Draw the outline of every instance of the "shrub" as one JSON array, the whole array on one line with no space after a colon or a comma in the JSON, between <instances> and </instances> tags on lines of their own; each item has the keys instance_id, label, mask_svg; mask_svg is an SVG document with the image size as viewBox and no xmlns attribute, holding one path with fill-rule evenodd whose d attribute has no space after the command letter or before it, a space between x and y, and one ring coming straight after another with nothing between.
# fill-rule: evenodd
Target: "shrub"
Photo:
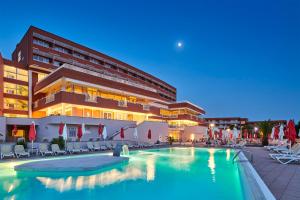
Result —
<instances>
[{"instance_id":1,"label":"shrub","mask_svg":"<svg viewBox=\"0 0 300 200\"><path fill-rule=\"evenodd\" d=\"M170 145L172 145L174 141L174 138L170 136L167 137L167 141L168 141Z\"/></svg>"},{"instance_id":2,"label":"shrub","mask_svg":"<svg viewBox=\"0 0 300 200\"><path fill-rule=\"evenodd\" d=\"M18 140L16 144L19 145L23 145L24 149L28 148L27 147L27 142L26 144L25 140L19 140L19 142Z\"/></svg>"},{"instance_id":3,"label":"shrub","mask_svg":"<svg viewBox=\"0 0 300 200\"><path fill-rule=\"evenodd\" d=\"M53 138L51 142L51 144L59 144L57 145L61 148L59 149L64 149L65 147L65 141L62 136L57 137L59 138Z\"/></svg>"}]
</instances>

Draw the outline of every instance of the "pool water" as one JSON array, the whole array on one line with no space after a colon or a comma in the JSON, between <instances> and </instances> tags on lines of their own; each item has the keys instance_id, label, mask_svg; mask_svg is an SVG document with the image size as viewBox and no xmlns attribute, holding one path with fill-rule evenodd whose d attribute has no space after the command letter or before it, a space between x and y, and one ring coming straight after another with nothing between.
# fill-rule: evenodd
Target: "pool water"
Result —
<instances>
[{"instance_id":1,"label":"pool water","mask_svg":"<svg viewBox=\"0 0 300 200\"><path fill-rule=\"evenodd\" d=\"M223 200L248 199L249 196L246 191L241 176L238 163L233 164L232 159L234 152L228 149L184 148L168 148L166 149L144 150L132 151L129 156L130 158L128 163L124 163L100 170L92 172L52 173L30 172L15 172L12 167L19 163L0 163L0 199L40 199L44 200L75 199L101 199L105 200L124 199L185 199L189 198L202 199L221 199Z\"/></svg>"}]
</instances>

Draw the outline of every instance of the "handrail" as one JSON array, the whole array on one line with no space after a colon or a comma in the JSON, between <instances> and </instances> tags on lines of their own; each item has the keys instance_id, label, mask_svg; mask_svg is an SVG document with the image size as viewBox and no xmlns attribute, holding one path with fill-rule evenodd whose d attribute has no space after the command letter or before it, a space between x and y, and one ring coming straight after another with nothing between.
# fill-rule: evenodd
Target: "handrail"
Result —
<instances>
[{"instance_id":1,"label":"handrail","mask_svg":"<svg viewBox=\"0 0 300 200\"><path fill-rule=\"evenodd\" d=\"M250 162L253 163L253 153L249 151L244 149L240 149L234 156L232 160L233 164L235 160L235 158L237 158L240 153L244 151L243 150L248 153L250 154Z\"/></svg>"},{"instance_id":2,"label":"handrail","mask_svg":"<svg viewBox=\"0 0 300 200\"><path fill-rule=\"evenodd\" d=\"M109 138L108 136L108 140L112 140L115 136L119 135L121 131L119 130L117 131L115 131ZM124 131L130 128L135 128L138 126L134 125L129 125L124 127L123 126Z\"/></svg>"}]
</instances>

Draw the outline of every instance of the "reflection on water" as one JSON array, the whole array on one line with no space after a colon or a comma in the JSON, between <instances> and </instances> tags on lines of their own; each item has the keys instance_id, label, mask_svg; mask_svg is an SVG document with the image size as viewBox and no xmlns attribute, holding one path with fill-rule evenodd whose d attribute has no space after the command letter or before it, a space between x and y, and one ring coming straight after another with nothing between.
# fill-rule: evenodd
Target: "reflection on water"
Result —
<instances>
[{"instance_id":1,"label":"reflection on water","mask_svg":"<svg viewBox=\"0 0 300 200\"><path fill-rule=\"evenodd\" d=\"M172 167L176 168L178 170L183 170L187 171L190 170L191 163L195 161L195 148L191 147L193 148L184 148L174 149L172 150L172 154L164 155L167 156L170 158Z\"/></svg>"},{"instance_id":2,"label":"reflection on water","mask_svg":"<svg viewBox=\"0 0 300 200\"><path fill-rule=\"evenodd\" d=\"M146 172L147 170L146 175L148 176L146 176L147 181L154 181L155 177L155 155L152 155L148 157L146 161Z\"/></svg>"},{"instance_id":3,"label":"reflection on water","mask_svg":"<svg viewBox=\"0 0 300 200\"><path fill-rule=\"evenodd\" d=\"M209 148L209 153L208 166L210 169L212 177L212 181L215 182L216 178L215 177L215 170L216 166L214 157L215 149L211 148L210 150Z\"/></svg>"},{"instance_id":4,"label":"reflection on water","mask_svg":"<svg viewBox=\"0 0 300 200\"><path fill-rule=\"evenodd\" d=\"M87 188L92 189L96 186L100 186L102 187L120 182L127 180L135 180L141 178L141 179L145 177L145 173L142 172L139 168L135 168L131 166L127 166L124 171L121 171L114 169L94 175L86 176L81 176L74 178L70 176L66 178L57 178L39 177L35 178L39 181L47 188L49 188L57 190L57 191L62 192L75 189L77 190L81 190Z\"/></svg>"},{"instance_id":5,"label":"reflection on water","mask_svg":"<svg viewBox=\"0 0 300 200\"><path fill-rule=\"evenodd\" d=\"M230 149L226 149L226 160L229 161L230 159Z\"/></svg>"}]
</instances>

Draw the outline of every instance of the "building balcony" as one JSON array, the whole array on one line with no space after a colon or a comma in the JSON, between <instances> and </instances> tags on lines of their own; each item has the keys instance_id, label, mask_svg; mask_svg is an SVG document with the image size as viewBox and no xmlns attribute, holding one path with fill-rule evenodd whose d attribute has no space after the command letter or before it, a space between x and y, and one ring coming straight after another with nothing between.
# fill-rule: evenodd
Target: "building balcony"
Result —
<instances>
[{"instance_id":1,"label":"building balcony","mask_svg":"<svg viewBox=\"0 0 300 200\"><path fill-rule=\"evenodd\" d=\"M90 96L86 94L82 94L74 93L64 91L60 91L56 93L45 97L38 100L34 102L34 109L32 110L36 111L55 105L60 103L64 103L76 105L88 106L101 108L110 109L120 110L134 112L143 113L147 113L157 115L159 115L159 108L149 106L148 109L145 109L145 105L133 103L125 101L118 101L110 99L107 99L96 96Z\"/></svg>"},{"instance_id":2,"label":"building balcony","mask_svg":"<svg viewBox=\"0 0 300 200\"><path fill-rule=\"evenodd\" d=\"M163 116L151 116L150 118L154 119L167 120L186 120L190 121L197 122L200 124L206 124L206 121L204 119L200 118L197 116L192 115L188 114L179 114L179 115Z\"/></svg>"}]
</instances>

